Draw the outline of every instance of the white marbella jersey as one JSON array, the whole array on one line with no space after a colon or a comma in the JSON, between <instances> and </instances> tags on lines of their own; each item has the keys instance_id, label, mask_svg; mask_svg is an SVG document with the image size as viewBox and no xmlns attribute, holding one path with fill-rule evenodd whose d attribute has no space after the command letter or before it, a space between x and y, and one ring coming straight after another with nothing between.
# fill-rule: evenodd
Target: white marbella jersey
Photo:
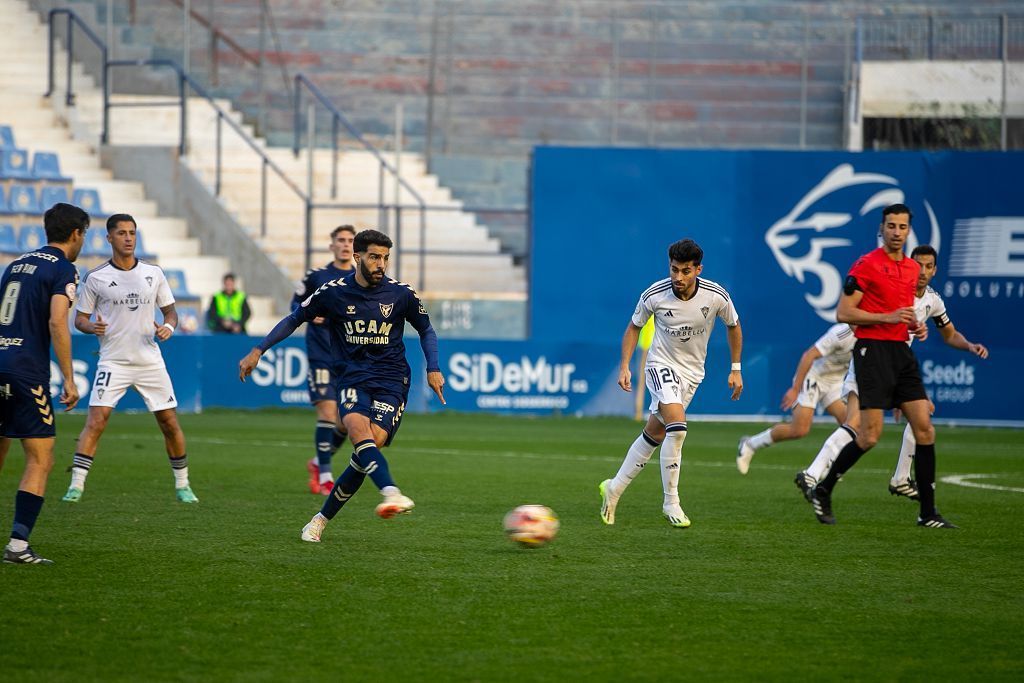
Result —
<instances>
[{"instance_id":1,"label":"white marbella jersey","mask_svg":"<svg viewBox=\"0 0 1024 683\"><path fill-rule=\"evenodd\" d=\"M77 306L79 312L90 315L97 313L107 325L107 331L100 339L100 362L138 367L165 367L155 336L156 309L175 303L162 268L137 259L135 266L128 270L121 269L109 261L91 271L82 287Z\"/></svg>"},{"instance_id":2,"label":"white marbella jersey","mask_svg":"<svg viewBox=\"0 0 1024 683\"><path fill-rule=\"evenodd\" d=\"M812 365L809 374L814 374L819 381L827 384L841 381L849 366L856 338L848 324L840 323L830 327L827 332L818 339L814 345L821 355Z\"/></svg>"},{"instance_id":3,"label":"white marbella jersey","mask_svg":"<svg viewBox=\"0 0 1024 683\"><path fill-rule=\"evenodd\" d=\"M673 367L684 378L693 384L699 384L704 377L708 343L716 318L720 318L729 328L739 323L738 314L726 290L716 283L702 278L697 278L695 294L688 300L681 300L674 294L670 277L653 284L642 294L632 317L632 324L642 328L650 317L655 316L655 332L647 358L648 365L667 365Z\"/></svg>"},{"instance_id":4,"label":"white marbella jersey","mask_svg":"<svg viewBox=\"0 0 1024 683\"><path fill-rule=\"evenodd\" d=\"M916 318L920 324L926 324L930 317L938 329L952 323L947 314L944 302L940 295L929 286L920 297L915 296L914 309ZM910 334L908 344L912 344L915 339L914 335Z\"/></svg>"}]
</instances>

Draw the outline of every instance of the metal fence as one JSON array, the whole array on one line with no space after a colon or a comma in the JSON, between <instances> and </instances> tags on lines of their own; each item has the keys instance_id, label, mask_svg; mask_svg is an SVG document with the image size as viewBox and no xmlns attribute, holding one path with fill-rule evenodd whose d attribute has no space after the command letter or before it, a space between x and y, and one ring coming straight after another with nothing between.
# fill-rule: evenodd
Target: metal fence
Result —
<instances>
[{"instance_id":1,"label":"metal fence","mask_svg":"<svg viewBox=\"0 0 1024 683\"><path fill-rule=\"evenodd\" d=\"M929 15L910 17L873 17L861 19L861 43L863 60L1001 60L1005 56L1011 60L1024 58L1024 16L944 16Z\"/></svg>"}]
</instances>

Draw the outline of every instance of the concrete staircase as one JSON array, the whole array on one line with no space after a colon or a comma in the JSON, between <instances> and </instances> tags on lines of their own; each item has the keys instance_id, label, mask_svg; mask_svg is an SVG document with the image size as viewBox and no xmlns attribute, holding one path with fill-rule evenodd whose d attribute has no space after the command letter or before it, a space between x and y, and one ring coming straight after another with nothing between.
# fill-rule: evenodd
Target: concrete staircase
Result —
<instances>
[{"instance_id":1,"label":"concrete staircase","mask_svg":"<svg viewBox=\"0 0 1024 683\"><path fill-rule=\"evenodd\" d=\"M54 151L58 153L63 174L72 178L76 187L90 187L98 190L105 211L129 213L136 218L147 250L157 255L157 261L163 268L184 270L189 290L200 298L204 305L219 288L222 274L230 269L229 258L200 254L198 240L189 237L187 223L178 219L159 215L155 203L147 198L141 183L113 178L111 172L101 167L95 143L79 138L64 123L63 114L53 106L63 102L62 97L45 98L47 59L47 33L37 14L30 11L25 3L18 0L0 0L0 28L5 38L0 44L0 121L13 127L18 145L31 151ZM254 332L267 331L276 319L271 299L255 296L251 302L254 315L250 329ZM80 67L75 65L74 80L84 84L89 80ZM96 229L105 229L101 221L93 221Z\"/></svg>"}]
</instances>

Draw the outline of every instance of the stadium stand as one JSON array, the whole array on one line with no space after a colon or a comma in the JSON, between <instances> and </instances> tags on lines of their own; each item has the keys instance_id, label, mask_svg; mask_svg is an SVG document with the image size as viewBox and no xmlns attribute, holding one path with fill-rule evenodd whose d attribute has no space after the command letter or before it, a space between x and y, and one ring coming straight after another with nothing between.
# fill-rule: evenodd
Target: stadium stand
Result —
<instances>
[{"instance_id":1,"label":"stadium stand","mask_svg":"<svg viewBox=\"0 0 1024 683\"><path fill-rule=\"evenodd\" d=\"M6 148L0 152L0 180L24 180L32 178L31 172L28 161L29 157L28 153L25 149L11 148Z\"/></svg>"},{"instance_id":2,"label":"stadium stand","mask_svg":"<svg viewBox=\"0 0 1024 683\"><path fill-rule=\"evenodd\" d=\"M33 178L46 181L53 183L70 183L71 179L62 175L60 168L59 159L56 153L50 152L41 152L37 151L34 155L30 173Z\"/></svg>"},{"instance_id":3,"label":"stadium stand","mask_svg":"<svg viewBox=\"0 0 1024 683\"><path fill-rule=\"evenodd\" d=\"M0 253L7 255L15 255L19 253L16 234L14 226L8 223L0 224Z\"/></svg>"},{"instance_id":4,"label":"stadium stand","mask_svg":"<svg viewBox=\"0 0 1024 683\"><path fill-rule=\"evenodd\" d=\"M19 254L33 251L47 244L46 234L42 225L35 224L23 225L19 232L17 245Z\"/></svg>"}]
</instances>

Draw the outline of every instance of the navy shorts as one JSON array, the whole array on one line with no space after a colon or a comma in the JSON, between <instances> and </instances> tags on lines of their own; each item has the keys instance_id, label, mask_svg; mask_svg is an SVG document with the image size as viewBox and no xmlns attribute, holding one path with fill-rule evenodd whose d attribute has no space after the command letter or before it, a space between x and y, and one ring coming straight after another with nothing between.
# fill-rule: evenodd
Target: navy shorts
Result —
<instances>
[{"instance_id":1,"label":"navy shorts","mask_svg":"<svg viewBox=\"0 0 1024 683\"><path fill-rule=\"evenodd\" d=\"M855 345L853 356L860 406L864 409L892 409L910 401L927 400L927 396L920 373L916 357L907 343L900 341L858 339Z\"/></svg>"},{"instance_id":2,"label":"navy shorts","mask_svg":"<svg viewBox=\"0 0 1024 683\"><path fill-rule=\"evenodd\" d=\"M51 438L56 436L55 418L49 391L49 381L43 382L0 372L0 436L11 438Z\"/></svg>"},{"instance_id":3,"label":"navy shorts","mask_svg":"<svg viewBox=\"0 0 1024 683\"><path fill-rule=\"evenodd\" d=\"M409 387L398 384L366 383L357 387L341 388L338 403L339 415L342 421L347 414L358 414L367 416L371 422L385 431L388 435L384 446L390 445L399 428L403 416Z\"/></svg>"},{"instance_id":4,"label":"navy shorts","mask_svg":"<svg viewBox=\"0 0 1024 683\"><path fill-rule=\"evenodd\" d=\"M329 364L310 361L307 377L308 390L311 404L315 404L325 400L336 401L338 396L338 375L334 372Z\"/></svg>"}]
</instances>

